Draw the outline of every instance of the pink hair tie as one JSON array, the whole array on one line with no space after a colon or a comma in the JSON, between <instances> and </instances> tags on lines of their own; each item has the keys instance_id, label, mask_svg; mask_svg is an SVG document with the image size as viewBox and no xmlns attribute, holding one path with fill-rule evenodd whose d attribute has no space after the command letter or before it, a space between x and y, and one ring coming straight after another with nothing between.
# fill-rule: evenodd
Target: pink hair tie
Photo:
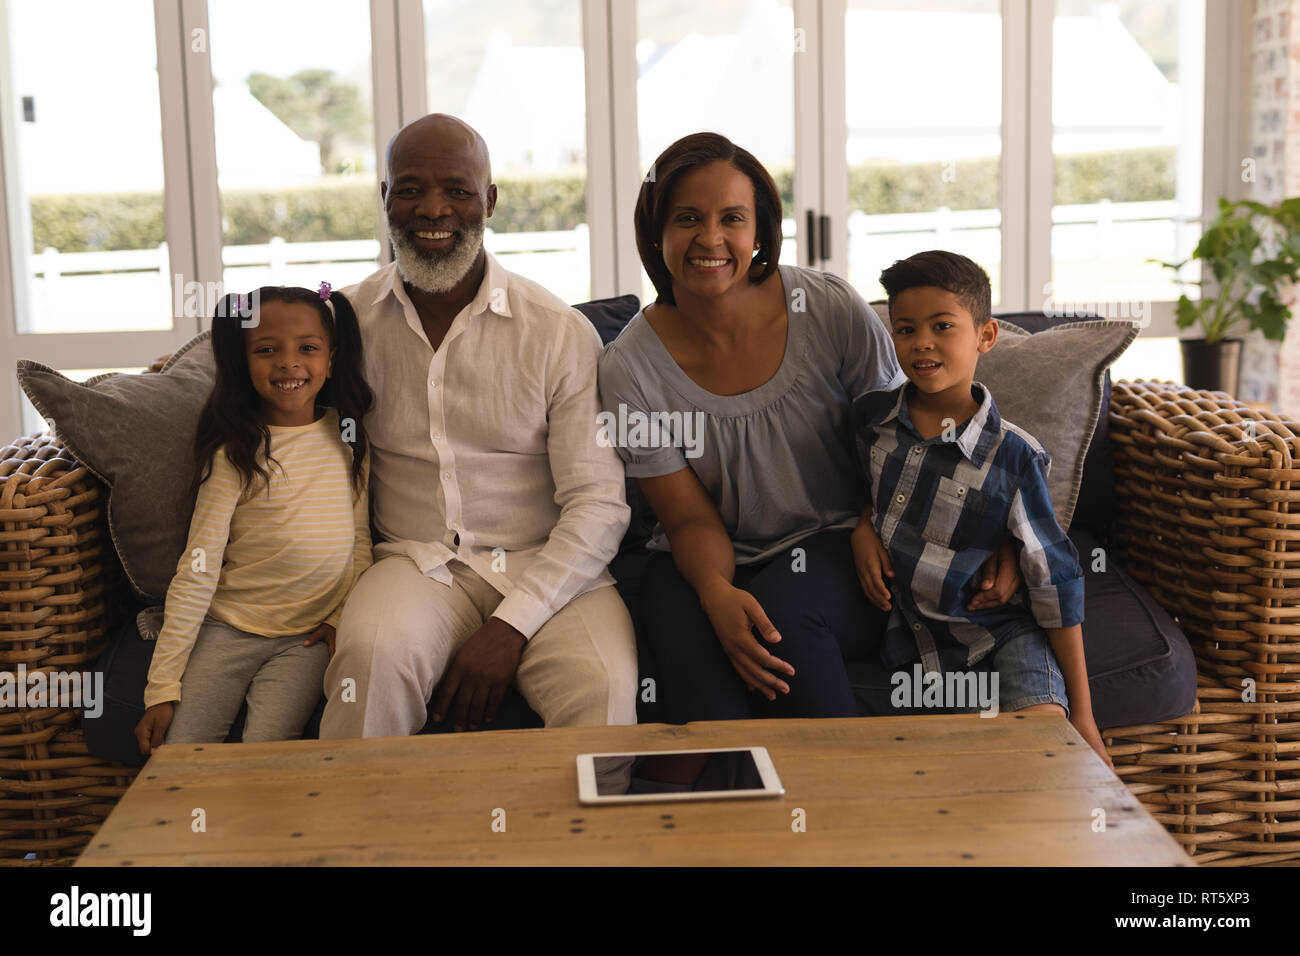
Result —
<instances>
[{"instance_id":1,"label":"pink hair tie","mask_svg":"<svg viewBox=\"0 0 1300 956\"><path fill-rule=\"evenodd\" d=\"M331 285L327 282L323 281L320 285L318 293L322 300L327 301L330 297L332 289Z\"/></svg>"}]
</instances>

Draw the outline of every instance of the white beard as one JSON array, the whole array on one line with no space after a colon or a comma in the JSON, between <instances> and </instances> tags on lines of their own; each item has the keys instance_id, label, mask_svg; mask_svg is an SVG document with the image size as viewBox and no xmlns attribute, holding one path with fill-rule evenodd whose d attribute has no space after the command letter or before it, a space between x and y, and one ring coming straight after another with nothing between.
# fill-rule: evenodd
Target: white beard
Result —
<instances>
[{"instance_id":1,"label":"white beard","mask_svg":"<svg viewBox=\"0 0 1300 956\"><path fill-rule=\"evenodd\" d=\"M465 227L452 249L444 253L422 251L409 242L403 231L389 222L388 231L399 273L406 282L427 293L440 294L450 291L465 277L473 266L480 251L485 230L485 220Z\"/></svg>"}]
</instances>

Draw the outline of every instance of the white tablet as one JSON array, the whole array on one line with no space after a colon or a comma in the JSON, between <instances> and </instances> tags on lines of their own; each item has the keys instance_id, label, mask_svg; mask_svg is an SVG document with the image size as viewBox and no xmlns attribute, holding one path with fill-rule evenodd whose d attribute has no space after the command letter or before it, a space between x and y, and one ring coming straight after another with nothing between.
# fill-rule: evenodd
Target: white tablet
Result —
<instances>
[{"instance_id":1,"label":"white tablet","mask_svg":"<svg viewBox=\"0 0 1300 956\"><path fill-rule=\"evenodd\" d=\"M684 750L583 754L576 757L579 795L581 804L593 804L776 797L785 793L767 750L761 747L724 750Z\"/></svg>"}]
</instances>

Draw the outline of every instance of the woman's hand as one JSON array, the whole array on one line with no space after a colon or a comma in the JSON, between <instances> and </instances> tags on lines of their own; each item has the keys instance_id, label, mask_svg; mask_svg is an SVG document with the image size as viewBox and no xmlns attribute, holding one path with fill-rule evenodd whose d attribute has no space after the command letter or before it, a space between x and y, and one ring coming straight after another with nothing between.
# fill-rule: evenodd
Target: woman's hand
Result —
<instances>
[{"instance_id":1,"label":"woman's hand","mask_svg":"<svg viewBox=\"0 0 1300 956\"><path fill-rule=\"evenodd\" d=\"M752 628L757 628L767 642L778 643L781 635L767 617L756 598L751 594L719 579L718 583L700 594L701 604L730 662L747 687L760 692L770 701L775 700L777 692L788 695L790 687L772 671L793 677L795 668L768 652L753 635Z\"/></svg>"},{"instance_id":2,"label":"woman's hand","mask_svg":"<svg viewBox=\"0 0 1300 956\"><path fill-rule=\"evenodd\" d=\"M891 611L891 593L884 577L894 578L894 571L888 551L868 520L864 520L857 525L851 536L851 545L858 577L865 594L874 605L884 611Z\"/></svg>"},{"instance_id":3,"label":"woman's hand","mask_svg":"<svg viewBox=\"0 0 1300 956\"><path fill-rule=\"evenodd\" d=\"M329 659L332 659L335 651L336 628L326 623L321 623L303 642L303 646L311 646L322 640L326 641Z\"/></svg>"},{"instance_id":4,"label":"woman's hand","mask_svg":"<svg viewBox=\"0 0 1300 956\"><path fill-rule=\"evenodd\" d=\"M982 566L978 592L967 604L967 610L981 610L1004 605L1019 591L1022 581L1019 571L1015 546L1009 538L1004 538L1001 546L996 554L989 557Z\"/></svg>"},{"instance_id":5,"label":"woman's hand","mask_svg":"<svg viewBox=\"0 0 1300 956\"><path fill-rule=\"evenodd\" d=\"M173 719L175 703L170 701L157 704L149 707L135 729L135 735L142 755L149 756L155 749L163 744L168 729Z\"/></svg>"}]
</instances>

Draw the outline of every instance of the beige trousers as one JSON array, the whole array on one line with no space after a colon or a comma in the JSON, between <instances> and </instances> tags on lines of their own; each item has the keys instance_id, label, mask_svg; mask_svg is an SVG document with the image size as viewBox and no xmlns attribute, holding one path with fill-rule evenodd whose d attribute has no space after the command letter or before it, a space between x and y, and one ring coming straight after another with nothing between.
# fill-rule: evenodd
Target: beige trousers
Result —
<instances>
[{"instance_id":1,"label":"beige trousers","mask_svg":"<svg viewBox=\"0 0 1300 956\"><path fill-rule=\"evenodd\" d=\"M320 726L320 739L414 735L425 725L428 703L453 654L471 637L503 599L499 592L466 565L454 559L448 566L454 578L450 587L425 577L406 555L393 555L376 562L362 574L346 601L337 632L336 650L325 674L326 707ZM635 724L638 669L634 630L625 605L615 589L607 585L576 597L556 613L525 645L514 684L548 727Z\"/></svg>"}]
</instances>

